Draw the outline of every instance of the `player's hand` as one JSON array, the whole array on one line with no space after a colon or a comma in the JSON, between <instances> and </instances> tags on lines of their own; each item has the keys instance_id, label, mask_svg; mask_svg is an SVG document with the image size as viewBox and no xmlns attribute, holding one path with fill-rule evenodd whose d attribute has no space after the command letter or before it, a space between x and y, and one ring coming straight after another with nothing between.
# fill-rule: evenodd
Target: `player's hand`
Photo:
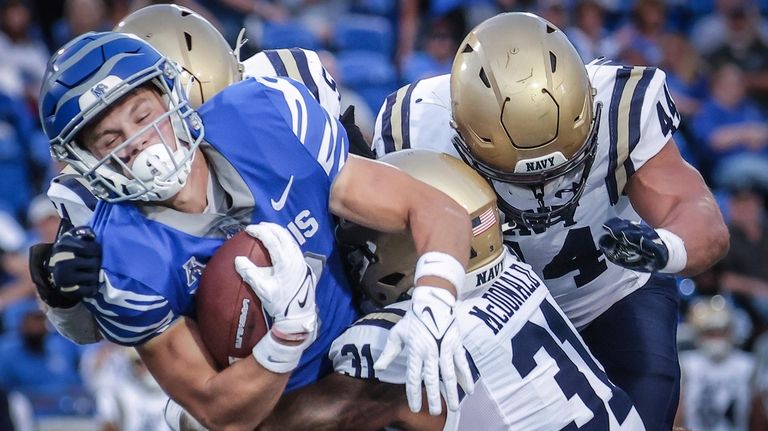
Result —
<instances>
[{"instance_id":1,"label":"player's hand","mask_svg":"<svg viewBox=\"0 0 768 431\"><path fill-rule=\"evenodd\" d=\"M63 296L52 283L50 273L48 269L48 263L51 253L52 243L39 243L30 247L29 254L29 266L31 278L35 285L39 296L48 306L56 308L70 308L74 306L79 302L75 299Z\"/></svg>"},{"instance_id":2,"label":"player's hand","mask_svg":"<svg viewBox=\"0 0 768 431\"><path fill-rule=\"evenodd\" d=\"M51 276L51 283L62 296L73 299L80 299L94 296L97 292L103 278L101 269L102 257L102 248L96 240L95 234L87 225L70 229L61 235L52 246L50 256L47 265L48 270Z\"/></svg>"},{"instance_id":3,"label":"player's hand","mask_svg":"<svg viewBox=\"0 0 768 431\"><path fill-rule=\"evenodd\" d=\"M347 133L349 144L349 152L356 155L371 159L376 159L376 154L371 148L370 144L366 141L359 127L355 122L355 118L354 105L350 105L339 118L340 122Z\"/></svg>"},{"instance_id":4,"label":"player's hand","mask_svg":"<svg viewBox=\"0 0 768 431\"><path fill-rule=\"evenodd\" d=\"M442 411L440 392L440 377L442 377L448 408L456 411L459 406L457 380L468 394L474 391L474 383L461 341L458 325L454 317L454 309L455 299L450 292L436 287L420 286L414 289L411 302L411 308L401 320L392 328L384 349L374 365L374 369L381 370L386 369L404 347L407 356L406 391L410 411L419 412L422 406L422 379L426 388L429 411L430 415L439 415Z\"/></svg>"},{"instance_id":5,"label":"player's hand","mask_svg":"<svg viewBox=\"0 0 768 431\"><path fill-rule=\"evenodd\" d=\"M603 227L608 232L599 239L599 246L607 258L612 262L623 267L642 272L656 272L666 267L669 257L669 251L665 243L659 236L655 229L639 222L626 220L619 218L613 218L604 223Z\"/></svg>"},{"instance_id":6,"label":"player's hand","mask_svg":"<svg viewBox=\"0 0 768 431\"><path fill-rule=\"evenodd\" d=\"M271 267L258 267L245 256L236 257L234 263L237 272L249 285L262 302L263 309L273 318L272 330L278 338L289 341L305 341L310 338L308 346L316 335L317 323L317 313L315 303L315 292L316 280L311 268L305 261L301 250L291 234L284 228L276 224L263 222L256 225L250 225L245 229L249 235L260 240L268 252L272 262Z\"/></svg>"}]
</instances>

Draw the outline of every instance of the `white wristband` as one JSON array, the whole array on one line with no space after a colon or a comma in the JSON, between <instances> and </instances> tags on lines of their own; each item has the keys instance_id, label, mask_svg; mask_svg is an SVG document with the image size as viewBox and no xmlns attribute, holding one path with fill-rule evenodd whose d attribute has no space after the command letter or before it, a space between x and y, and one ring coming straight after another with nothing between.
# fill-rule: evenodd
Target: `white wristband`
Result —
<instances>
[{"instance_id":1,"label":"white wristband","mask_svg":"<svg viewBox=\"0 0 768 431\"><path fill-rule=\"evenodd\" d=\"M306 342L298 345L287 345L279 343L269 332L253 347L252 353L255 358L264 368L275 373L288 373L295 369L300 360L304 350L310 343Z\"/></svg>"},{"instance_id":2,"label":"white wristband","mask_svg":"<svg viewBox=\"0 0 768 431\"><path fill-rule=\"evenodd\" d=\"M687 252L685 248L684 241L676 234L665 229L658 228L660 229L655 229L660 238L666 246L669 254L668 261L665 267L659 270L659 272L673 274L678 273L684 269L687 265Z\"/></svg>"},{"instance_id":3,"label":"white wristband","mask_svg":"<svg viewBox=\"0 0 768 431\"><path fill-rule=\"evenodd\" d=\"M432 251L423 254L418 260L416 264L414 279L415 284L421 277L428 276L432 276L442 278L450 282L456 290L458 298L463 287L466 277L466 273L462 264L457 261L454 257L445 253Z\"/></svg>"},{"instance_id":4,"label":"white wristband","mask_svg":"<svg viewBox=\"0 0 768 431\"><path fill-rule=\"evenodd\" d=\"M208 429L198 422L192 415L187 412L177 403L172 399L169 398L164 409L164 415L166 423L172 431L208 431Z\"/></svg>"}]
</instances>

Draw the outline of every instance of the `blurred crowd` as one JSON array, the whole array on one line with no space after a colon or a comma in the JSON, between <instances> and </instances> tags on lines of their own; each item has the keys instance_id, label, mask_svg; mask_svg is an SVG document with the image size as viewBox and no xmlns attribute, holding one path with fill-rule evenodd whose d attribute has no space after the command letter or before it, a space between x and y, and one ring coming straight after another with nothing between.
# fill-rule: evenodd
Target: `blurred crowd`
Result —
<instances>
[{"instance_id":1,"label":"blurred crowd","mask_svg":"<svg viewBox=\"0 0 768 431\"><path fill-rule=\"evenodd\" d=\"M699 430L746 430L750 412L762 404L768 409L768 365L768 223L765 216L768 185L768 0L527 0L191 0L174 2L198 11L215 24L234 47L244 27L243 59L261 49L299 46L320 51L323 62L339 83L344 106L353 104L363 133L370 139L376 112L387 94L412 81L449 72L458 43L472 26L502 11L531 11L543 16L565 31L586 63L601 56L625 64L661 67L666 73L669 89L683 120L674 138L687 161L698 168L714 192L731 230L731 249L725 260L704 274L678 282L681 296L680 343L684 380L680 424ZM49 179L63 167L52 162L37 116L37 98L49 54L81 32L110 29L131 11L154 2L138 0L0 0L0 285L0 430L13 430L9 417L13 415L16 430L51 429L146 430L165 429L160 416L164 402L161 392L133 353L110 345L75 346L51 331L34 299L34 287L28 275L26 252L31 243L54 240L59 217L44 195Z\"/></svg>"}]
</instances>

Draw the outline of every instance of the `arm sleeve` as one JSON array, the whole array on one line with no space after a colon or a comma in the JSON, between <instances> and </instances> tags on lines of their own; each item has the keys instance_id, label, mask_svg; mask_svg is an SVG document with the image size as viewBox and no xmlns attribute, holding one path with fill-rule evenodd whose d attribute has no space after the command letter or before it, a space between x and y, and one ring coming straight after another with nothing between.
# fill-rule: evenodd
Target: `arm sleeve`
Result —
<instances>
[{"instance_id":1,"label":"arm sleeve","mask_svg":"<svg viewBox=\"0 0 768 431\"><path fill-rule=\"evenodd\" d=\"M86 224L93 214L97 203L97 199L90 191L83 178L75 174L61 174L53 179L48 189L47 194L57 210L61 218L69 221L74 226L81 226Z\"/></svg>"},{"instance_id":2,"label":"arm sleeve","mask_svg":"<svg viewBox=\"0 0 768 431\"><path fill-rule=\"evenodd\" d=\"M357 378L372 379L394 384L404 384L406 371L407 360L405 350L401 352L386 370L374 371L373 365L381 354L385 346L390 330L404 315L410 302L401 302L386 307L364 316L352 325L334 341L329 352L329 357L333 364L335 372Z\"/></svg>"},{"instance_id":3,"label":"arm sleeve","mask_svg":"<svg viewBox=\"0 0 768 431\"><path fill-rule=\"evenodd\" d=\"M269 92L270 99L281 112L293 133L304 147L320 165L332 182L341 170L348 156L348 140L345 130L338 119L334 117L315 100L304 85L289 79L272 78L264 77L257 80L274 91Z\"/></svg>"},{"instance_id":4,"label":"arm sleeve","mask_svg":"<svg viewBox=\"0 0 768 431\"><path fill-rule=\"evenodd\" d=\"M649 160L657 154L671 138L679 125L680 117L666 84L666 74L657 68L647 67L617 67L615 74L609 106L603 106L603 112L607 112L607 123L601 120L601 127L608 127L609 145L609 166L606 181L611 203L616 204L629 178Z\"/></svg>"},{"instance_id":5,"label":"arm sleeve","mask_svg":"<svg viewBox=\"0 0 768 431\"><path fill-rule=\"evenodd\" d=\"M680 116L666 84L666 74L658 69L653 69L649 85L643 96L643 104L639 119L639 136L635 142L630 141L630 158L635 170L639 169L642 165L658 153L670 139L679 126L680 122ZM638 121L633 117L630 109L630 126L633 127ZM630 128L630 137L634 136ZM643 88L637 88L637 92Z\"/></svg>"},{"instance_id":6,"label":"arm sleeve","mask_svg":"<svg viewBox=\"0 0 768 431\"><path fill-rule=\"evenodd\" d=\"M373 148L379 158L388 153L405 149L418 148L445 153L458 157L452 143L455 132L451 125L450 75L440 75L435 77L416 81L401 88L387 97L379 112L374 131Z\"/></svg>"},{"instance_id":7,"label":"arm sleeve","mask_svg":"<svg viewBox=\"0 0 768 431\"><path fill-rule=\"evenodd\" d=\"M83 299L92 313L102 335L113 343L126 346L133 346L140 345L163 332L180 317L174 310L171 303L167 299L140 282L104 269L104 283L95 297Z\"/></svg>"},{"instance_id":8,"label":"arm sleeve","mask_svg":"<svg viewBox=\"0 0 768 431\"><path fill-rule=\"evenodd\" d=\"M246 76L257 77L261 76L276 77L287 77L302 83L316 100L330 113L333 118L340 118L340 95L337 84L331 75L322 64L319 56L316 52L299 48L277 49L262 51L243 62Z\"/></svg>"},{"instance_id":9,"label":"arm sleeve","mask_svg":"<svg viewBox=\"0 0 768 431\"><path fill-rule=\"evenodd\" d=\"M409 148L404 143L404 137L408 134L403 132L405 127L411 127L407 120L409 117L410 103L406 99L406 95L410 95L415 84L409 84L387 96L379 111L375 122L374 131L374 135L372 141L372 148L378 158L403 148Z\"/></svg>"},{"instance_id":10,"label":"arm sleeve","mask_svg":"<svg viewBox=\"0 0 768 431\"><path fill-rule=\"evenodd\" d=\"M77 344L90 344L98 342L101 338L98 328L94 319L90 312L82 303L78 303L74 307L68 308L61 308L49 307L46 311L46 315L48 319L58 332L64 337Z\"/></svg>"}]
</instances>

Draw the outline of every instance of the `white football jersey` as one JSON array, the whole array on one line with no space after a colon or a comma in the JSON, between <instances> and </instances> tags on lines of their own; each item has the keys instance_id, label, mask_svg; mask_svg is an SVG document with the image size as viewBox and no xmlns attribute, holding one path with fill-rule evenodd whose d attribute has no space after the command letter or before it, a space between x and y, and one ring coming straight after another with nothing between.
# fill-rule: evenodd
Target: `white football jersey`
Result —
<instances>
[{"instance_id":1,"label":"white football jersey","mask_svg":"<svg viewBox=\"0 0 768 431\"><path fill-rule=\"evenodd\" d=\"M266 50L256 54L243 62L245 79L252 77L288 77L304 84L323 107L335 118L340 117L340 94L333 78L323 66L316 52L298 48ZM97 201L90 191L86 180L79 175L71 167L66 167L61 174L53 179L46 194L57 209L61 217L70 221L73 226L85 225L91 217Z\"/></svg>"},{"instance_id":2,"label":"white football jersey","mask_svg":"<svg viewBox=\"0 0 768 431\"><path fill-rule=\"evenodd\" d=\"M722 361L716 362L697 350L680 353L680 362L682 374L682 403L684 426L689 429L700 431L747 431L749 427L749 416L754 388L755 360L751 354L740 351L735 351Z\"/></svg>"},{"instance_id":3,"label":"white football jersey","mask_svg":"<svg viewBox=\"0 0 768 431\"><path fill-rule=\"evenodd\" d=\"M529 267L509 253L504 260L505 269L501 276L489 287L475 291L456 304L456 317L476 384L473 395L463 396L458 414L449 412L445 430L557 430L574 428L596 430L643 430L642 422L627 395L611 383L601 367L591 354L576 331L555 303L543 283ZM387 383L405 384L406 357L403 351L386 370L374 371L373 365L383 350L390 330L406 312L410 304L406 301L391 305L363 317L335 340L329 353L336 372L359 378L376 379Z\"/></svg>"},{"instance_id":4,"label":"white football jersey","mask_svg":"<svg viewBox=\"0 0 768 431\"><path fill-rule=\"evenodd\" d=\"M604 232L601 224L614 217L640 221L624 192L624 187L632 174L663 148L679 125L679 116L665 83L665 72L655 68L619 66L600 60L587 64L587 72L596 91L595 102L603 104L599 125L597 154L573 219L564 221L541 232L532 232L524 228L505 229L505 241L545 281L555 299L577 328L581 329L615 303L640 287L648 280L650 274L637 272L615 265L607 260L597 246L598 239ZM405 86L387 98L377 117L373 147L378 156L405 148L433 149L459 157L451 142L456 133L451 126L450 76L442 75ZM500 198L519 209L538 207L531 191L494 181L493 185ZM547 205L559 205L571 197L565 192L563 198L547 200Z\"/></svg>"}]
</instances>

